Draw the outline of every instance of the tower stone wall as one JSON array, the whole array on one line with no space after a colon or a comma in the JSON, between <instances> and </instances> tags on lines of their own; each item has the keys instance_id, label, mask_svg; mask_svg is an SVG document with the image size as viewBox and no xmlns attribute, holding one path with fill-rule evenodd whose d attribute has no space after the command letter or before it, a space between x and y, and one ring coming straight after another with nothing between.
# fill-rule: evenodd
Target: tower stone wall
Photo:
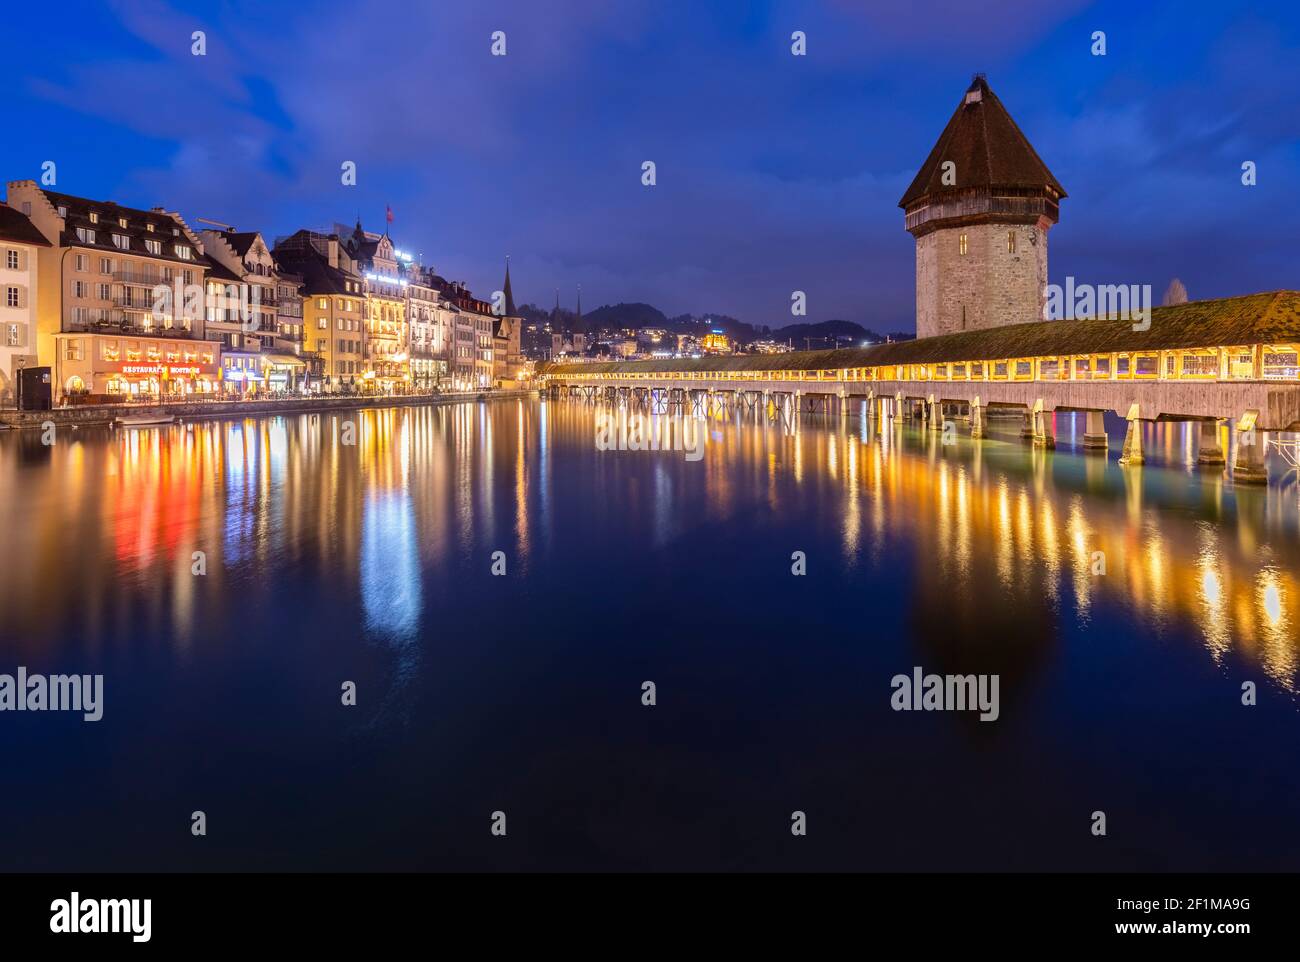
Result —
<instances>
[{"instance_id":1,"label":"tower stone wall","mask_svg":"<svg viewBox=\"0 0 1300 962\"><path fill-rule=\"evenodd\" d=\"M916 311L917 337L923 337L1042 320L1047 280L1047 234L1050 223L1028 224L985 224L939 229L916 238ZM961 238L967 239L963 254Z\"/></svg>"}]
</instances>

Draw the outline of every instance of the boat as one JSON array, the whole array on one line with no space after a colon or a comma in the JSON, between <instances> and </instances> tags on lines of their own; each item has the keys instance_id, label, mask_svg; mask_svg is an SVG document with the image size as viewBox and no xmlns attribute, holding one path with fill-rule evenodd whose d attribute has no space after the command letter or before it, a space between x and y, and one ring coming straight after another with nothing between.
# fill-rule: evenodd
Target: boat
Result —
<instances>
[{"instance_id":1,"label":"boat","mask_svg":"<svg viewBox=\"0 0 1300 962\"><path fill-rule=\"evenodd\" d=\"M117 418L117 425L124 427L141 427L174 423L176 419L174 415L159 415L140 415Z\"/></svg>"}]
</instances>

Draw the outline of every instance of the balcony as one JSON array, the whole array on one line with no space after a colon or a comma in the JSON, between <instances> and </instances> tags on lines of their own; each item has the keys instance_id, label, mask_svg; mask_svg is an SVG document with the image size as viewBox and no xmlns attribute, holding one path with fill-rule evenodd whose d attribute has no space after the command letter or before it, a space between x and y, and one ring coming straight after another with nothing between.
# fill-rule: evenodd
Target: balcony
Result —
<instances>
[{"instance_id":1,"label":"balcony","mask_svg":"<svg viewBox=\"0 0 1300 962\"><path fill-rule=\"evenodd\" d=\"M164 279L156 273L127 270L117 270L112 273L113 280L120 283L152 287L161 284L171 285L172 281Z\"/></svg>"},{"instance_id":2,"label":"balcony","mask_svg":"<svg viewBox=\"0 0 1300 962\"><path fill-rule=\"evenodd\" d=\"M116 336L143 336L192 339L196 336L191 330L181 327L165 327L155 324L141 324L132 319L127 319L123 317L79 322L75 321L64 321L62 330L68 333L86 333ZM122 312L110 312L117 315Z\"/></svg>"}]
</instances>

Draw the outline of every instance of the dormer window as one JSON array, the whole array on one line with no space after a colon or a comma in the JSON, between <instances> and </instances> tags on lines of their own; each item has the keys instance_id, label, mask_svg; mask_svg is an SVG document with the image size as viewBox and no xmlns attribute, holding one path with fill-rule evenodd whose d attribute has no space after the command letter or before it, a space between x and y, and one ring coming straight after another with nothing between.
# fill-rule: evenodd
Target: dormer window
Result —
<instances>
[{"instance_id":1,"label":"dormer window","mask_svg":"<svg viewBox=\"0 0 1300 962\"><path fill-rule=\"evenodd\" d=\"M125 228L128 226L126 218L119 218L118 222L120 227Z\"/></svg>"},{"instance_id":2,"label":"dormer window","mask_svg":"<svg viewBox=\"0 0 1300 962\"><path fill-rule=\"evenodd\" d=\"M67 218L67 210L66 206L59 206L57 209L58 213L61 218ZM25 212L30 217L30 209L26 209ZM25 207L29 208L29 205L25 205Z\"/></svg>"},{"instance_id":3,"label":"dormer window","mask_svg":"<svg viewBox=\"0 0 1300 962\"><path fill-rule=\"evenodd\" d=\"M161 255L162 248L160 241L152 239L145 239L145 245L147 250L150 254Z\"/></svg>"},{"instance_id":4,"label":"dormer window","mask_svg":"<svg viewBox=\"0 0 1300 962\"><path fill-rule=\"evenodd\" d=\"M177 257L184 260L192 260L192 250L188 246L177 244L175 247L175 252Z\"/></svg>"},{"instance_id":5,"label":"dormer window","mask_svg":"<svg viewBox=\"0 0 1300 962\"><path fill-rule=\"evenodd\" d=\"M112 236L113 244L120 249L126 250L129 249L129 238L127 235L119 234L113 234Z\"/></svg>"},{"instance_id":6,"label":"dormer window","mask_svg":"<svg viewBox=\"0 0 1300 962\"><path fill-rule=\"evenodd\" d=\"M98 214L93 211L89 213L89 219L91 223L98 223Z\"/></svg>"},{"instance_id":7,"label":"dormer window","mask_svg":"<svg viewBox=\"0 0 1300 962\"><path fill-rule=\"evenodd\" d=\"M91 244L96 243L96 232L88 228L78 227L75 234L82 243Z\"/></svg>"},{"instance_id":8,"label":"dormer window","mask_svg":"<svg viewBox=\"0 0 1300 962\"><path fill-rule=\"evenodd\" d=\"M147 231L153 232L155 228L153 223L147 223L146 226Z\"/></svg>"}]
</instances>

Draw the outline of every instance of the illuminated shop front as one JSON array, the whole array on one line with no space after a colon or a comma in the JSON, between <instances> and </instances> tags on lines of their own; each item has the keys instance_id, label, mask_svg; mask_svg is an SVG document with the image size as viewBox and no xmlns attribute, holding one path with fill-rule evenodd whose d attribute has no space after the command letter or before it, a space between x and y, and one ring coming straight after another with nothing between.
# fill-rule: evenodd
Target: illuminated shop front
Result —
<instances>
[{"instance_id":1,"label":"illuminated shop front","mask_svg":"<svg viewBox=\"0 0 1300 962\"><path fill-rule=\"evenodd\" d=\"M209 394L215 390L219 377L220 346L214 342L137 335L127 336L83 333L56 334L57 347L55 379L58 396L75 400L92 396L119 397L126 399L146 397L164 399Z\"/></svg>"}]
</instances>

